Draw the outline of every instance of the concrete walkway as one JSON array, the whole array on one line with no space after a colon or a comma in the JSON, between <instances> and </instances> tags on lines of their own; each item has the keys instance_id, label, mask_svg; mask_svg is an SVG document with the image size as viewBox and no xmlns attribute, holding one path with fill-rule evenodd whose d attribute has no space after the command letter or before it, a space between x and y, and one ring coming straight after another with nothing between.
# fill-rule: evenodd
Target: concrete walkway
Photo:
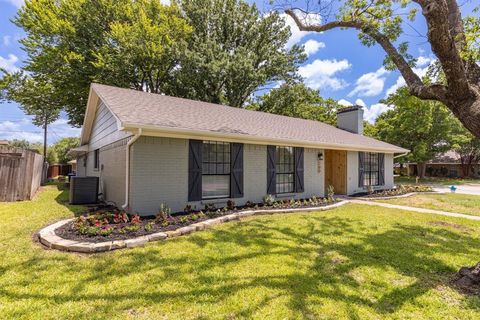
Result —
<instances>
[{"instance_id":1,"label":"concrete walkway","mask_svg":"<svg viewBox=\"0 0 480 320\"><path fill-rule=\"evenodd\" d=\"M476 216L458 213L448 212L436 210L421 208L407 206L384 203L371 201L349 199L350 203L354 203L366 205L378 206L387 208L391 208L422 213L434 214L452 217L461 218L472 220L480 221L480 216Z\"/></svg>"}]
</instances>

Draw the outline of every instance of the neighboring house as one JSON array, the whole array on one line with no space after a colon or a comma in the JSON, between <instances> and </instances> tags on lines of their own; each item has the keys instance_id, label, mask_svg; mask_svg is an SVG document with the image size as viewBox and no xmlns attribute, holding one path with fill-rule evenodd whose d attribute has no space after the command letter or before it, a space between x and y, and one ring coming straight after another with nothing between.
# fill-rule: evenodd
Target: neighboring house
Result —
<instances>
[{"instance_id":1,"label":"neighboring house","mask_svg":"<svg viewBox=\"0 0 480 320\"><path fill-rule=\"evenodd\" d=\"M54 178L60 176L66 176L72 172L72 165L70 164L65 164L55 163L48 166L47 177L48 179Z\"/></svg>"},{"instance_id":2,"label":"neighboring house","mask_svg":"<svg viewBox=\"0 0 480 320\"><path fill-rule=\"evenodd\" d=\"M463 173L461 159L459 154L453 150L440 154L435 157L430 161L426 163L425 171L425 175L432 177L444 177L459 178L463 176ZM409 176L417 176L419 175L417 163L406 163L403 165L405 169L403 173ZM480 164L476 163L471 165L470 168L466 167L466 171L470 170L469 177L480 177Z\"/></svg>"},{"instance_id":3,"label":"neighboring house","mask_svg":"<svg viewBox=\"0 0 480 320\"><path fill-rule=\"evenodd\" d=\"M338 126L344 130L323 123L179 98L96 84L92 83L81 136L81 146L71 150L77 154L77 176L100 176L100 191L106 200L115 202L118 206L143 215L156 214L161 203L165 203L175 211L180 211L188 204L201 209L209 202L222 206L231 198L240 206L247 201L260 202L267 193L281 199L300 198L326 195L328 185L333 185L337 194L352 194L365 191L368 185L380 190L393 187L393 159L395 153L407 153L406 149L363 136L363 109L359 107L346 108L338 113Z\"/></svg>"}]
</instances>

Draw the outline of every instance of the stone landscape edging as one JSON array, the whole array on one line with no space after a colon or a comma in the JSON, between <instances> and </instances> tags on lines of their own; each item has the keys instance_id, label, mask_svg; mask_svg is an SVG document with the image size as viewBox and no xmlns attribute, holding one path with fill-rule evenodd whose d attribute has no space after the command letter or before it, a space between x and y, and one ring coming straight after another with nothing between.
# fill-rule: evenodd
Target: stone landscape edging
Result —
<instances>
[{"instance_id":1,"label":"stone landscape edging","mask_svg":"<svg viewBox=\"0 0 480 320\"><path fill-rule=\"evenodd\" d=\"M48 226L40 230L38 234L39 242L49 248L68 252L91 253L105 252L118 249L142 246L148 242L164 240L207 229L214 225L243 218L254 215L301 212L322 211L333 209L349 203L349 200L342 200L332 205L317 207L303 208L252 210L242 211L192 224L175 230L155 233L124 240L116 240L101 242L97 243L65 239L55 234L55 230L75 219L73 218L62 220Z\"/></svg>"},{"instance_id":2,"label":"stone landscape edging","mask_svg":"<svg viewBox=\"0 0 480 320\"><path fill-rule=\"evenodd\" d=\"M389 196L379 197L348 197L349 199L362 200L368 201L383 200L395 199L400 198L404 198L412 196L418 194L438 194L438 192L432 191L427 191L423 192L412 192L400 195Z\"/></svg>"}]
</instances>

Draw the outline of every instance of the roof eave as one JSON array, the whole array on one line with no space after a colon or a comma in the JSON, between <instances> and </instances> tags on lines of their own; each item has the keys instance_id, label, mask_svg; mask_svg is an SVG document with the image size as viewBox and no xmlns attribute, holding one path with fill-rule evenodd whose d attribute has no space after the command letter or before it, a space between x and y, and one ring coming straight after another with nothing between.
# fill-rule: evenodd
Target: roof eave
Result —
<instances>
[{"instance_id":1,"label":"roof eave","mask_svg":"<svg viewBox=\"0 0 480 320\"><path fill-rule=\"evenodd\" d=\"M143 135L148 136L148 135L165 137L182 138L186 138L186 139L194 137L199 140L220 139L230 142L249 142L253 144L260 144L267 145L272 144L305 147L309 148L332 149L336 150L357 151L391 153L406 153L410 151L399 147L393 148L376 148L347 144L336 144L318 143L310 141L289 139L275 139L256 136L231 133L219 132L181 128L177 128L161 127L153 125L148 125L132 123L122 123L122 130L135 132L139 129L143 129Z\"/></svg>"}]
</instances>

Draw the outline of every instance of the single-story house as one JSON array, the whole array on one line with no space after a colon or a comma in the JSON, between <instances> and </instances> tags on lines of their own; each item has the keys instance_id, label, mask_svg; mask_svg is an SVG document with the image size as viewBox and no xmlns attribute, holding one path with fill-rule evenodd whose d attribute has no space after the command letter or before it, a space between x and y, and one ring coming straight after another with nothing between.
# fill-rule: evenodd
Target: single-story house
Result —
<instances>
[{"instance_id":1,"label":"single-story house","mask_svg":"<svg viewBox=\"0 0 480 320\"><path fill-rule=\"evenodd\" d=\"M77 176L98 176L100 181L100 192L106 201L113 201L117 206L142 215L155 215L162 202L175 211L182 211L187 204L200 209L210 202L222 207L230 199L240 206L248 201L261 202L265 195L270 194L280 199L301 198L326 195L328 185L332 185L337 194L353 194L365 191L368 185L376 189L392 188L394 154L403 154L409 151L387 143L363 136L363 108L356 106L341 110L338 114L338 128L320 122L300 119L174 97L92 83L81 135L81 146L72 150L77 156Z\"/></svg>"},{"instance_id":2,"label":"single-story house","mask_svg":"<svg viewBox=\"0 0 480 320\"><path fill-rule=\"evenodd\" d=\"M441 177L460 178L464 176L475 177L480 177L480 163L473 163L470 165L462 164L461 157L456 151L452 150L437 155L430 161L425 164L425 176L434 177ZM418 166L414 161L409 163L404 163L402 167L406 169L401 170L399 167L399 172L410 176L419 176L420 174Z\"/></svg>"}]
</instances>

